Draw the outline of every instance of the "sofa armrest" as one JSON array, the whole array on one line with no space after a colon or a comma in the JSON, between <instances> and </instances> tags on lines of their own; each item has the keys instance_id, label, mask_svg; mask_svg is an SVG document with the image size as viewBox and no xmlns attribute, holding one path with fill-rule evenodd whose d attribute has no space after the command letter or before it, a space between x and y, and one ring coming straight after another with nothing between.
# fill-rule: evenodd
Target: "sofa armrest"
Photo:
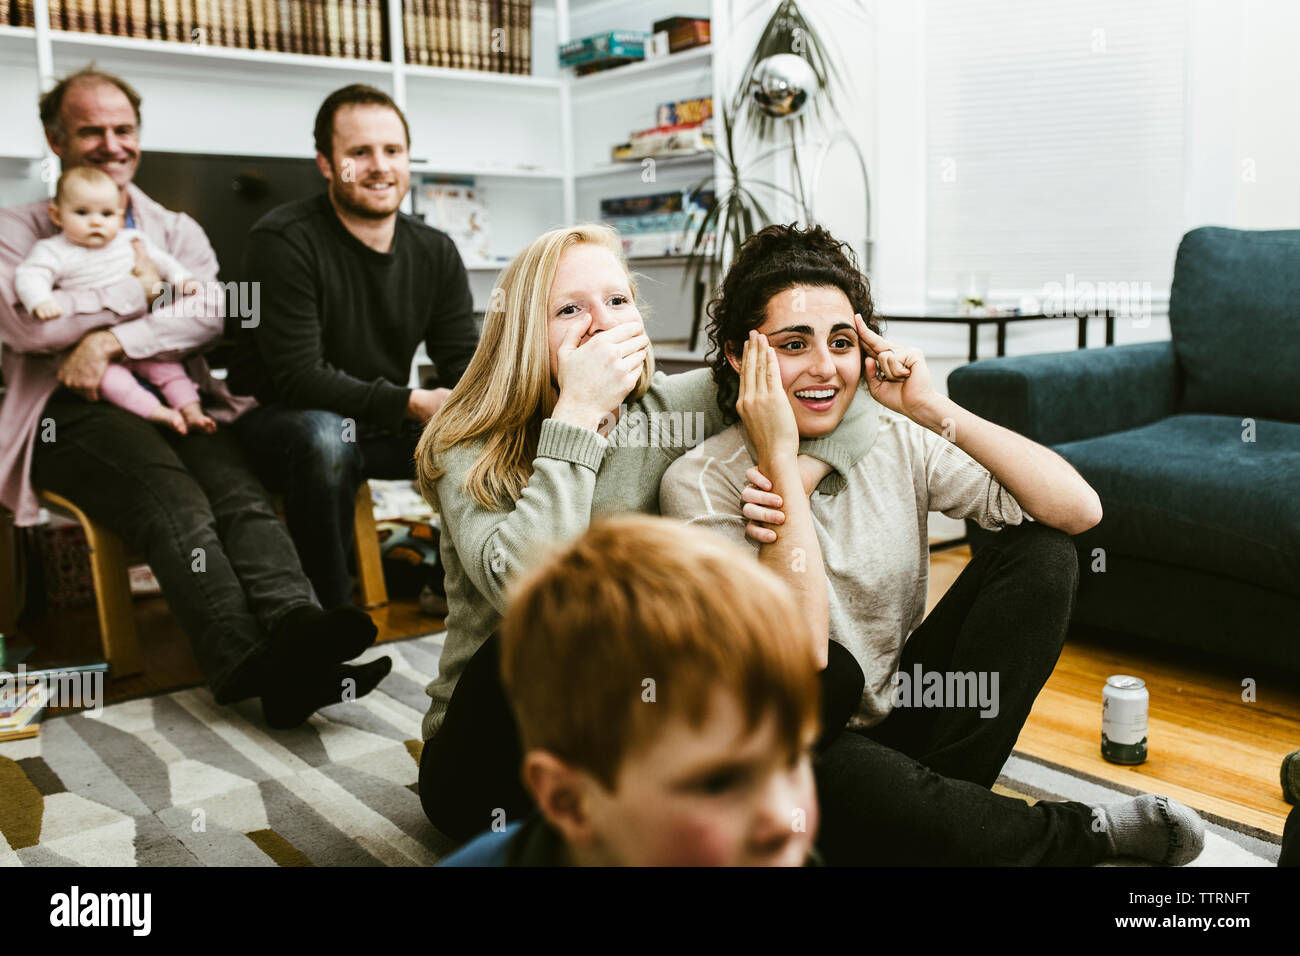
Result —
<instances>
[{"instance_id":1,"label":"sofa armrest","mask_svg":"<svg viewBox=\"0 0 1300 956\"><path fill-rule=\"evenodd\" d=\"M1180 382L1172 341L1146 343L982 360L955 369L948 378L949 397L967 410L1047 446L1093 437L1149 424L1176 413Z\"/></svg>"}]
</instances>

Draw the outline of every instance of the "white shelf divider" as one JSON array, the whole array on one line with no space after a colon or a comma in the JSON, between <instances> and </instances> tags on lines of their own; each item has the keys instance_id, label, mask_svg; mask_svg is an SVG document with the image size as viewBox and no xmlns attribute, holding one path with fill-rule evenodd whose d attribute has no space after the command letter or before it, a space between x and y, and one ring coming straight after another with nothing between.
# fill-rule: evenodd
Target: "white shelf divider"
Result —
<instances>
[{"instance_id":1,"label":"white shelf divider","mask_svg":"<svg viewBox=\"0 0 1300 956\"><path fill-rule=\"evenodd\" d=\"M446 166L431 162L413 161L410 167L411 174L436 174L452 176L472 176L478 178L527 179L552 180L563 179L565 174L562 170L548 169L533 169L484 166L476 167L460 167Z\"/></svg>"},{"instance_id":2,"label":"white shelf divider","mask_svg":"<svg viewBox=\"0 0 1300 956\"><path fill-rule=\"evenodd\" d=\"M691 69L707 69L711 64L714 47L710 44L663 57L630 64L571 79L574 95L596 92L607 92L612 88L626 83L671 78L676 74Z\"/></svg>"},{"instance_id":3,"label":"white shelf divider","mask_svg":"<svg viewBox=\"0 0 1300 956\"><path fill-rule=\"evenodd\" d=\"M211 44L196 44L173 41L54 30L50 30L52 49L57 53L83 48L118 50L144 60L169 58L223 61L269 67L285 72L317 70L375 73L387 73L393 68L390 62L228 47Z\"/></svg>"},{"instance_id":4,"label":"white shelf divider","mask_svg":"<svg viewBox=\"0 0 1300 956\"><path fill-rule=\"evenodd\" d=\"M36 35L36 30L32 27L28 27L9 25L0 25L0 40L29 41L33 40Z\"/></svg>"},{"instance_id":5,"label":"white shelf divider","mask_svg":"<svg viewBox=\"0 0 1300 956\"><path fill-rule=\"evenodd\" d=\"M702 169L712 165L715 157L713 151L705 151L693 155L685 156L652 157L657 167L679 168L698 167ZM574 175L580 179L593 178L639 171L642 160L638 159L606 164L579 171Z\"/></svg>"},{"instance_id":6,"label":"white shelf divider","mask_svg":"<svg viewBox=\"0 0 1300 956\"><path fill-rule=\"evenodd\" d=\"M541 91L554 91L559 89L563 83L561 79L475 70L419 65L403 65L403 72L409 79L423 81L470 83L478 83L489 85L532 88Z\"/></svg>"}]
</instances>

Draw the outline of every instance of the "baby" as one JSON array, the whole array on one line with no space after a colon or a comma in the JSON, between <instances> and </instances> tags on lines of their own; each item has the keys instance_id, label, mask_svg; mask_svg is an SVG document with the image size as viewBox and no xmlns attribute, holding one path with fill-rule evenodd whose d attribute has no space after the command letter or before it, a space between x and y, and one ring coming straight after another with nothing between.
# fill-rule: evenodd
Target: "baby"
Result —
<instances>
[{"instance_id":1,"label":"baby","mask_svg":"<svg viewBox=\"0 0 1300 956\"><path fill-rule=\"evenodd\" d=\"M60 178L48 213L61 234L38 241L15 273L16 292L24 307L41 322L59 318L62 310L52 294L55 287L66 290L102 287L132 274L137 260L133 242L138 240L167 281L185 294L199 291L202 286L186 274L183 266L136 230L123 228L124 218L118 188L108 175L98 168L84 166L65 171ZM206 433L214 432L217 424L202 411L198 391L179 362L152 359L126 360L109 366L99 386L104 398L127 410L185 435L192 427ZM138 381L133 373L138 373L161 391L166 405Z\"/></svg>"}]
</instances>

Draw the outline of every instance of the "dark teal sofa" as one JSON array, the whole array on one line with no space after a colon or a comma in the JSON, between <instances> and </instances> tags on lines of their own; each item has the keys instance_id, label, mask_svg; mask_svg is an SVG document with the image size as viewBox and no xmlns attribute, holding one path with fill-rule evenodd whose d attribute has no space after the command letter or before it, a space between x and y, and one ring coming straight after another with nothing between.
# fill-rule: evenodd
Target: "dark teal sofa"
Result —
<instances>
[{"instance_id":1,"label":"dark teal sofa","mask_svg":"<svg viewBox=\"0 0 1300 956\"><path fill-rule=\"evenodd\" d=\"M1300 231L1247 231L1208 227L1186 233L1178 249L1169 307L1171 341L976 361L952 372L948 394L961 406L1056 450L1098 491L1105 515L1099 525L1076 538L1081 574L1073 624L1165 642L1300 672ZM990 533L967 521L973 549L978 551Z\"/></svg>"}]
</instances>

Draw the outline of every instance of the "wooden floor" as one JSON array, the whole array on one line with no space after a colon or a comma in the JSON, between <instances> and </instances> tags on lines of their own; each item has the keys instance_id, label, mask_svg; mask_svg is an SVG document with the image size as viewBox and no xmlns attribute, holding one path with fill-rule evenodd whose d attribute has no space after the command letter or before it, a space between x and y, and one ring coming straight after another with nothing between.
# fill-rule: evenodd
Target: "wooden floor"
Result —
<instances>
[{"instance_id":1,"label":"wooden floor","mask_svg":"<svg viewBox=\"0 0 1300 956\"><path fill-rule=\"evenodd\" d=\"M1167 794L1199 810L1280 834L1289 806L1280 797L1279 771L1282 756L1300 747L1300 688L1261 670L1194 660L1178 650L1144 647L1140 649L1071 636L1016 745L1022 752L1128 787ZM106 702L198 684L203 679L185 638L160 597L135 602L146 673L106 685ZM1134 768L1111 765L1100 757L1101 690L1108 675L1127 672L1144 678L1151 692L1149 760ZM20 628L20 634L40 649L26 663L30 667L101 659L94 608L47 615ZM413 601L397 601L373 612L383 641L441 630L442 620L421 614ZM928 609L933 607L971 558L968 547L934 554ZM1257 701L1243 703L1241 681L1246 676L1257 680Z\"/></svg>"},{"instance_id":2,"label":"wooden floor","mask_svg":"<svg viewBox=\"0 0 1300 956\"><path fill-rule=\"evenodd\" d=\"M1300 748L1300 689L1293 678L1244 665L1190 658L1176 649L1146 646L1136 649L1113 640L1070 636L1056 668L1039 697L1016 745L1019 751L1129 788L1166 794L1199 810L1280 835L1290 806L1281 797L1279 775L1283 755ZM1122 673L1143 677L1150 691L1149 758L1143 765L1126 767L1108 763L1100 756L1101 692L1107 676ZM971 555L968 547L933 555L928 612L960 573ZM1255 702L1242 701L1242 680L1248 677L1256 680Z\"/></svg>"}]
</instances>

